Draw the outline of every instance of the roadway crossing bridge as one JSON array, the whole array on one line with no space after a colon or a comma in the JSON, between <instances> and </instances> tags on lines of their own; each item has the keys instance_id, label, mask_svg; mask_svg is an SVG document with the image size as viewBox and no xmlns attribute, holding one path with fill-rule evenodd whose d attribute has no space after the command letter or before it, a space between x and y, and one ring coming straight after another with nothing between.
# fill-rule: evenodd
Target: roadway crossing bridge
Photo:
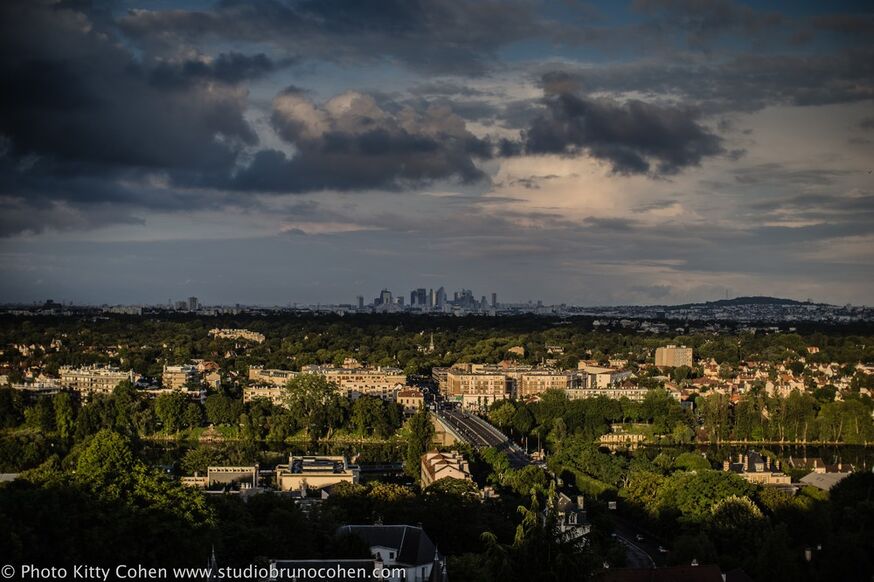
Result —
<instances>
[{"instance_id":1,"label":"roadway crossing bridge","mask_svg":"<svg viewBox=\"0 0 874 582\"><path fill-rule=\"evenodd\" d=\"M453 436L457 440L467 443L476 448L487 448L492 447L506 453L512 466L516 468L523 467L531 462L529 457L524 450L513 442L501 431L477 415L454 409L437 410L434 415L445 431Z\"/></svg>"}]
</instances>

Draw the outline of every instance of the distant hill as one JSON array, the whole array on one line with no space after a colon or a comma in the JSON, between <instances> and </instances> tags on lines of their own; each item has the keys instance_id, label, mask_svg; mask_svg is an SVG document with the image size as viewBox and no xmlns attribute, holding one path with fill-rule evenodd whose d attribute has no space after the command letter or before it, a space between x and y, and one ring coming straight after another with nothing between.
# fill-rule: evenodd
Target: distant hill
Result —
<instances>
[{"instance_id":1,"label":"distant hill","mask_svg":"<svg viewBox=\"0 0 874 582\"><path fill-rule=\"evenodd\" d=\"M751 296L749 297L742 297L713 301L702 303L695 303L669 306L668 309L681 309L693 307L725 307L749 305L802 305L808 303L790 299L779 298L764 296Z\"/></svg>"}]
</instances>

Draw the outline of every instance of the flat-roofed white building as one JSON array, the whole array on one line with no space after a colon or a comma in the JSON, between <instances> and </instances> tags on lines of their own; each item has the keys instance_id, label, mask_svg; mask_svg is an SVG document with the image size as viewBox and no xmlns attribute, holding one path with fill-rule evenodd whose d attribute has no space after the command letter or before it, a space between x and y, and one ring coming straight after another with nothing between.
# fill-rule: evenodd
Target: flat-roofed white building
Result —
<instances>
[{"instance_id":1,"label":"flat-roofed white building","mask_svg":"<svg viewBox=\"0 0 874 582\"><path fill-rule=\"evenodd\" d=\"M359 471L358 466L349 464L345 456L290 456L288 465L277 465L276 470L276 487L282 491L292 491L314 489L320 489L343 482L358 483L359 477Z\"/></svg>"}]
</instances>

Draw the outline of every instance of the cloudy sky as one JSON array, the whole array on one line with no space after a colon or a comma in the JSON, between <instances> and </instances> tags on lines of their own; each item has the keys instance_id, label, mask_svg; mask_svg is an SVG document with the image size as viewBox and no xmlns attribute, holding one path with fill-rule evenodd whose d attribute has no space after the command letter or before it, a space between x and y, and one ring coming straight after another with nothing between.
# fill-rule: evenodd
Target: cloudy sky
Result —
<instances>
[{"instance_id":1,"label":"cloudy sky","mask_svg":"<svg viewBox=\"0 0 874 582\"><path fill-rule=\"evenodd\" d=\"M477 296L496 291L501 299L592 304L671 303L759 294L842 303L874 304L874 12L866 2L691 0L646 0L597 2L513 0L236 0L173 2L166 0L3 0L0 11L0 301L58 300L97 303L154 303L196 294L205 303L352 302L358 293L372 298L383 286L406 294L411 287L472 288Z\"/></svg>"}]
</instances>

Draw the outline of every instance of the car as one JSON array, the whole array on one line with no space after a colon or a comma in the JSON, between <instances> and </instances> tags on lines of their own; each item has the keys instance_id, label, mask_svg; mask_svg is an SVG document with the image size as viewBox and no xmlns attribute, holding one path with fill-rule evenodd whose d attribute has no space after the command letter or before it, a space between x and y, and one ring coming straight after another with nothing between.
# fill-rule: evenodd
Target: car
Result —
<instances>
[{"instance_id":1,"label":"car","mask_svg":"<svg viewBox=\"0 0 874 582\"><path fill-rule=\"evenodd\" d=\"M636 534L635 539L640 542L645 540L645 537L641 534L637 533L639 534Z\"/></svg>"},{"instance_id":2,"label":"car","mask_svg":"<svg viewBox=\"0 0 874 582\"><path fill-rule=\"evenodd\" d=\"M658 551L661 553L668 553L669 550L663 546L661 545L658 546Z\"/></svg>"}]
</instances>

